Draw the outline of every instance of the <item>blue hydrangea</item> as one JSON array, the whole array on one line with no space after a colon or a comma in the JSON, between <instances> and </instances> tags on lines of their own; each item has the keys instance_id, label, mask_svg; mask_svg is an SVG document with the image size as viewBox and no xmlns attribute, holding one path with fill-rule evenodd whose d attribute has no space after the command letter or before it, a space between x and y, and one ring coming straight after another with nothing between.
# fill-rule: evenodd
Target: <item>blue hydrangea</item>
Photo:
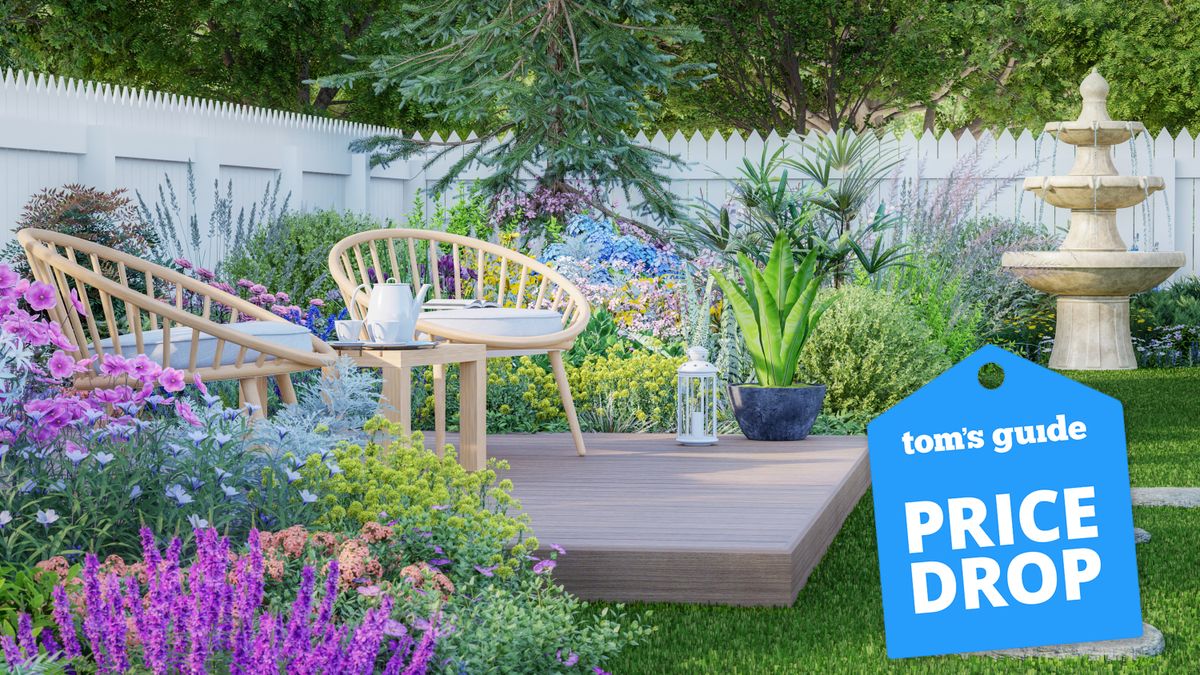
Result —
<instances>
[{"instance_id":1,"label":"blue hydrangea","mask_svg":"<svg viewBox=\"0 0 1200 675\"><path fill-rule=\"evenodd\" d=\"M543 259L548 262L559 258L587 259L598 265L597 275L604 278L592 279L596 281L610 281L608 268L619 262L652 276L677 275L683 266L679 257L637 237L620 233L615 225L609 220L600 220L581 214L573 217L567 225L564 241L547 247Z\"/></svg>"}]
</instances>

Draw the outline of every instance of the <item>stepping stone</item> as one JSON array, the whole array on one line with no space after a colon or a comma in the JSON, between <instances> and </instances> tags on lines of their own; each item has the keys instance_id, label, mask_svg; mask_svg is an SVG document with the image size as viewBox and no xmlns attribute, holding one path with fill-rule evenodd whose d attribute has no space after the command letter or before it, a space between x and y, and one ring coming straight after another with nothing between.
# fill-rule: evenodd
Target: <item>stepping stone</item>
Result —
<instances>
[{"instance_id":1,"label":"stepping stone","mask_svg":"<svg viewBox=\"0 0 1200 675\"><path fill-rule=\"evenodd\" d=\"M1134 506L1169 506L1191 508L1200 508L1200 488L1194 487L1151 487L1149 488L1132 488L1132 501Z\"/></svg>"},{"instance_id":2,"label":"stepping stone","mask_svg":"<svg viewBox=\"0 0 1200 675\"><path fill-rule=\"evenodd\" d=\"M995 658L1069 658L1082 656L1097 659L1113 659L1146 657L1159 655L1164 649L1164 638L1159 630L1147 623L1143 622L1143 636L1136 638L1098 641L979 652L970 655L975 656L987 656Z\"/></svg>"},{"instance_id":3,"label":"stepping stone","mask_svg":"<svg viewBox=\"0 0 1200 675\"><path fill-rule=\"evenodd\" d=\"M1144 529L1135 527L1134 530L1134 536L1135 544L1145 543L1151 541L1151 534Z\"/></svg>"}]
</instances>

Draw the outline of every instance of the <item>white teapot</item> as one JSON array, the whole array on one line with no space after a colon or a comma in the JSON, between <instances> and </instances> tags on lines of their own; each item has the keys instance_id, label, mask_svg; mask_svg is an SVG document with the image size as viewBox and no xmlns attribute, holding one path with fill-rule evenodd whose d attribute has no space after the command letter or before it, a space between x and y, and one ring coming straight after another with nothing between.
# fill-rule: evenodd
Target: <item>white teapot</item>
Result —
<instances>
[{"instance_id":1,"label":"white teapot","mask_svg":"<svg viewBox=\"0 0 1200 675\"><path fill-rule=\"evenodd\" d=\"M396 282L395 278L388 278L382 283L374 284L371 288L366 314L363 318L368 336L374 342L409 342L413 340L416 323L420 315L425 297L432 286L424 284L414 298L410 284ZM360 291L365 289L369 285L364 283L355 289L352 298L357 298Z\"/></svg>"}]
</instances>

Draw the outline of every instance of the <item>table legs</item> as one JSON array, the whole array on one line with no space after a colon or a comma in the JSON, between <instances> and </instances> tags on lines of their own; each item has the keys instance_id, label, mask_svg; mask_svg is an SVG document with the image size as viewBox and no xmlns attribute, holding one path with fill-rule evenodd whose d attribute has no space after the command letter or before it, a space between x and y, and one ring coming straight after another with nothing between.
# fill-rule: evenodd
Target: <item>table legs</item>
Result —
<instances>
[{"instance_id":1,"label":"table legs","mask_svg":"<svg viewBox=\"0 0 1200 675\"><path fill-rule=\"evenodd\" d=\"M473 471L486 468L486 358L479 359L460 362L460 423L459 462L468 470ZM388 420L398 424L405 435L411 434L411 367L381 366L383 385L381 402L388 404L383 413ZM446 443L446 397L445 364L432 365L435 417L434 450L441 457Z\"/></svg>"},{"instance_id":2,"label":"table legs","mask_svg":"<svg viewBox=\"0 0 1200 675\"><path fill-rule=\"evenodd\" d=\"M460 364L460 437L459 460L463 467L469 471L484 469L486 461L486 359L477 361L465 361Z\"/></svg>"},{"instance_id":3,"label":"table legs","mask_svg":"<svg viewBox=\"0 0 1200 675\"><path fill-rule=\"evenodd\" d=\"M411 434L411 368L405 367L383 367L381 371L383 382L382 398L390 407L384 407L384 416L391 422L400 424L404 435Z\"/></svg>"},{"instance_id":4,"label":"table legs","mask_svg":"<svg viewBox=\"0 0 1200 675\"><path fill-rule=\"evenodd\" d=\"M446 395L445 366L441 364L435 364L430 367L432 371L435 415L435 432L434 451L440 458L444 452L446 429Z\"/></svg>"}]
</instances>

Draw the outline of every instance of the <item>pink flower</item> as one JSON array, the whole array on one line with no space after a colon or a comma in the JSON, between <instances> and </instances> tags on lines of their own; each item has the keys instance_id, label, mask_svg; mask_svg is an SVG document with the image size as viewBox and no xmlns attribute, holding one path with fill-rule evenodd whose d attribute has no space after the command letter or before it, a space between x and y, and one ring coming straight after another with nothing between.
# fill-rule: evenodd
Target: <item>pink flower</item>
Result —
<instances>
[{"instance_id":1,"label":"pink flower","mask_svg":"<svg viewBox=\"0 0 1200 675\"><path fill-rule=\"evenodd\" d=\"M533 566L532 571L536 574L543 574L552 571L556 566L556 561L547 559L538 562Z\"/></svg>"},{"instance_id":2,"label":"pink flower","mask_svg":"<svg viewBox=\"0 0 1200 675\"><path fill-rule=\"evenodd\" d=\"M145 354L141 354L128 361L129 373L140 382L151 382L155 380L162 371L162 368Z\"/></svg>"},{"instance_id":3,"label":"pink flower","mask_svg":"<svg viewBox=\"0 0 1200 675\"><path fill-rule=\"evenodd\" d=\"M195 269L195 273L198 278L204 281L210 281L215 278L215 274L211 271L202 267L198 267Z\"/></svg>"},{"instance_id":4,"label":"pink flower","mask_svg":"<svg viewBox=\"0 0 1200 675\"><path fill-rule=\"evenodd\" d=\"M71 352L78 351L78 349L67 337L62 334L60 325L57 321L52 321L47 324L47 334L49 342L59 348Z\"/></svg>"},{"instance_id":5,"label":"pink flower","mask_svg":"<svg viewBox=\"0 0 1200 675\"><path fill-rule=\"evenodd\" d=\"M182 257L178 257L173 260L174 264L182 269L189 270L193 268L192 263L188 260Z\"/></svg>"},{"instance_id":6,"label":"pink flower","mask_svg":"<svg viewBox=\"0 0 1200 675\"><path fill-rule=\"evenodd\" d=\"M194 413L190 406L185 401L177 400L176 403L176 411L183 419L193 426L198 427L203 426L202 422Z\"/></svg>"},{"instance_id":7,"label":"pink flower","mask_svg":"<svg viewBox=\"0 0 1200 675\"><path fill-rule=\"evenodd\" d=\"M196 387L202 394L207 396L209 392L201 377L199 373L194 373L193 380Z\"/></svg>"},{"instance_id":8,"label":"pink flower","mask_svg":"<svg viewBox=\"0 0 1200 675\"><path fill-rule=\"evenodd\" d=\"M309 305L316 307L324 307L324 301L318 298L314 298L309 300Z\"/></svg>"},{"instance_id":9,"label":"pink flower","mask_svg":"<svg viewBox=\"0 0 1200 675\"><path fill-rule=\"evenodd\" d=\"M107 376L114 377L125 375L129 373L130 369L128 361L121 356L116 354L112 354L103 356L100 368L102 374Z\"/></svg>"},{"instance_id":10,"label":"pink flower","mask_svg":"<svg viewBox=\"0 0 1200 675\"><path fill-rule=\"evenodd\" d=\"M249 289L255 286L254 282L248 279L242 278L237 281L237 286L242 288ZM265 287L263 289L265 292Z\"/></svg>"},{"instance_id":11,"label":"pink flower","mask_svg":"<svg viewBox=\"0 0 1200 675\"><path fill-rule=\"evenodd\" d=\"M287 293L283 292L277 292L275 295L276 301L282 304L290 303L290 297Z\"/></svg>"},{"instance_id":12,"label":"pink flower","mask_svg":"<svg viewBox=\"0 0 1200 675\"><path fill-rule=\"evenodd\" d=\"M177 392L182 390L185 385L183 372L172 368L163 369L158 379L160 385L168 392Z\"/></svg>"},{"instance_id":13,"label":"pink flower","mask_svg":"<svg viewBox=\"0 0 1200 675\"><path fill-rule=\"evenodd\" d=\"M54 287L40 282L33 282L24 293L24 297L34 311L43 311L53 308L56 304L56 295Z\"/></svg>"},{"instance_id":14,"label":"pink flower","mask_svg":"<svg viewBox=\"0 0 1200 675\"><path fill-rule=\"evenodd\" d=\"M63 379L71 375L75 370L75 359L70 356L61 350L56 350L48 361L47 365L52 376L59 379Z\"/></svg>"},{"instance_id":15,"label":"pink flower","mask_svg":"<svg viewBox=\"0 0 1200 675\"><path fill-rule=\"evenodd\" d=\"M72 305L76 312L82 316L86 316L87 312L87 308L80 300L76 289L72 289L69 298Z\"/></svg>"},{"instance_id":16,"label":"pink flower","mask_svg":"<svg viewBox=\"0 0 1200 675\"><path fill-rule=\"evenodd\" d=\"M16 273L12 271L9 265L5 264L0 264L0 288L10 289L16 285L20 278Z\"/></svg>"},{"instance_id":17,"label":"pink flower","mask_svg":"<svg viewBox=\"0 0 1200 675\"><path fill-rule=\"evenodd\" d=\"M253 284L247 289L252 293L258 295L263 294L267 292L267 288L260 284ZM241 285L241 282L238 283Z\"/></svg>"}]
</instances>

